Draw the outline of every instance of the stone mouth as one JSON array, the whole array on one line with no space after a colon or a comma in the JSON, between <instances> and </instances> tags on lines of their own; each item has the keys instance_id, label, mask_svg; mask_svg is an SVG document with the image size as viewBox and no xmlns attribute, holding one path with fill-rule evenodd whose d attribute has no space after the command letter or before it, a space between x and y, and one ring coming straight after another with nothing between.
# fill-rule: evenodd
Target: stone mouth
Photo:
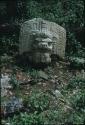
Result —
<instances>
[{"instance_id":1,"label":"stone mouth","mask_svg":"<svg viewBox=\"0 0 85 125\"><path fill-rule=\"evenodd\" d=\"M35 49L31 49L36 53L36 52L45 53L51 53L52 51L52 49L50 48L46 48L42 47L44 48L38 47L36 48L38 49L33 48Z\"/></svg>"},{"instance_id":2,"label":"stone mouth","mask_svg":"<svg viewBox=\"0 0 85 125\"><path fill-rule=\"evenodd\" d=\"M33 50L45 52L51 52L52 50L52 40L48 38L49 39L36 38L33 45Z\"/></svg>"}]
</instances>

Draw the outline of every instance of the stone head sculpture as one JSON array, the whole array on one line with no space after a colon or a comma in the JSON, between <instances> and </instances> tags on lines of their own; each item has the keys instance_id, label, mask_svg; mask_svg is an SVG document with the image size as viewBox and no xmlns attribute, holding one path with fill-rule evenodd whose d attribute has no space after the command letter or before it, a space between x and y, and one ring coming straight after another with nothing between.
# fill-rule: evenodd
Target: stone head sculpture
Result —
<instances>
[{"instance_id":1,"label":"stone head sculpture","mask_svg":"<svg viewBox=\"0 0 85 125\"><path fill-rule=\"evenodd\" d=\"M19 42L19 52L20 54L27 53L28 55L29 60L36 63L47 63L51 62L51 55L55 54L56 55L61 56L59 57L64 58L65 54L66 35L66 33L65 29L55 23L44 20L40 18L34 18L34 19L24 22L21 27Z\"/></svg>"}]
</instances>

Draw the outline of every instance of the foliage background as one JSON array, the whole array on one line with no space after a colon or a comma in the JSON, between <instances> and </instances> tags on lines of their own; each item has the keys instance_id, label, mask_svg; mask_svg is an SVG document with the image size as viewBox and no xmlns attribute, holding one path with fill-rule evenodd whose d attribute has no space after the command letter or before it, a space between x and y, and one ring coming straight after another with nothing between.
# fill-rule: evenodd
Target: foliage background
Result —
<instances>
[{"instance_id":1,"label":"foliage background","mask_svg":"<svg viewBox=\"0 0 85 125\"><path fill-rule=\"evenodd\" d=\"M84 31L85 31L84 24L85 23L84 18L84 4L85 4L84 0L46 0L8 0L1 0L0 2L0 23L1 24L0 29L2 35L1 36L1 40L2 42L0 43L2 47L2 49L0 50L2 54L4 53L3 49L5 49L5 52L9 53L9 52L9 50L14 51L15 48L17 48L16 44L18 43L19 31L18 29L20 28L20 24L26 20L31 19L36 17L40 17L50 21L56 22L57 23L65 28L66 28L67 34L67 44L66 55L70 55L80 56L85 56L84 51L85 53ZM3 42L3 38L5 33L10 35L4 36L7 37ZM4 28L1 27L4 22L5 26ZM12 55L13 53L14 52L10 52ZM2 3L6 4L5 5L1 4ZM7 24L11 24L9 25L7 27ZM18 35L16 35L17 32ZM15 33L15 37L14 36ZM8 46L8 50L7 48ZM5 41L7 42L4 42ZM8 42L9 41L11 42Z\"/></svg>"}]
</instances>

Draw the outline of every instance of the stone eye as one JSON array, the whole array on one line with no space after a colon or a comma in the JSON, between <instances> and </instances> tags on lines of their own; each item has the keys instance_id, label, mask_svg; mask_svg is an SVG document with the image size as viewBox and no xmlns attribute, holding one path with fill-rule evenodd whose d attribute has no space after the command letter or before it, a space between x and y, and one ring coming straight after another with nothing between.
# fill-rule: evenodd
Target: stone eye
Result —
<instances>
[{"instance_id":1,"label":"stone eye","mask_svg":"<svg viewBox=\"0 0 85 125\"><path fill-rule=\"evenodd\" d=\"M48 45L51 46L53 44L50 42L48 42Z\"/></svg>"}]
</instances>

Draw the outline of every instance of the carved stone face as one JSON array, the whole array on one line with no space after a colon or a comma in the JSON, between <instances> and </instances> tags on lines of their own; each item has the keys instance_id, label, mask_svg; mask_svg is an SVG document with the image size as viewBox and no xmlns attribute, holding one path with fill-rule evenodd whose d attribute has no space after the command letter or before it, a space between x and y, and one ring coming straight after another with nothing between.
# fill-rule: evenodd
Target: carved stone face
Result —
<instances>
[{"instance_id":1,"label":"carved stone face","mask_svg":"<svg viewBox=\"0 0 85 125\"><path fill-rule=\"evenodd\" d=\"M20 42L19 47L19 51L20 55L24 53L27 53L28 55L29 60L33 62L34 63L47 63L51 62L51 55L57 55L61 57L62 59L65 55L65 51L66 39L66 33L65 29L60 26L57 24L53 22L51 22L44 20L41 18L34 18L34 19L27 21L22 24L20 33L19 42Z\"/></svg>"},{"instance_id":2,"label":"carved stone face","mask_svg":"<svg viewBox=\"0 0 85 125\"><path fill-rule=\"evenodd\" d=\"M42 32L38 32L40 33L33 33L33 45L32 46L34 50L36 50L46 52L51 52L52 50L52 38L51 38L46 34Z\"/></svg>"},{"instance_id":3,"label":"carved stone face","mask_svg":"<svg viewBox=\"0 0 85 125\"><path fill-rule=\"evenodd\" d=\"M31 37L33 40L31 47L33 52L35 53L32 53L32 57L29 59L36 62L47 63L51 62L51 60L50 56L52 51L53 45L52 37L51 34L49 34L41 32L33 32L31 35ZM34 61L33 59L34 57Z\"/></svg>"}]
</instances>

